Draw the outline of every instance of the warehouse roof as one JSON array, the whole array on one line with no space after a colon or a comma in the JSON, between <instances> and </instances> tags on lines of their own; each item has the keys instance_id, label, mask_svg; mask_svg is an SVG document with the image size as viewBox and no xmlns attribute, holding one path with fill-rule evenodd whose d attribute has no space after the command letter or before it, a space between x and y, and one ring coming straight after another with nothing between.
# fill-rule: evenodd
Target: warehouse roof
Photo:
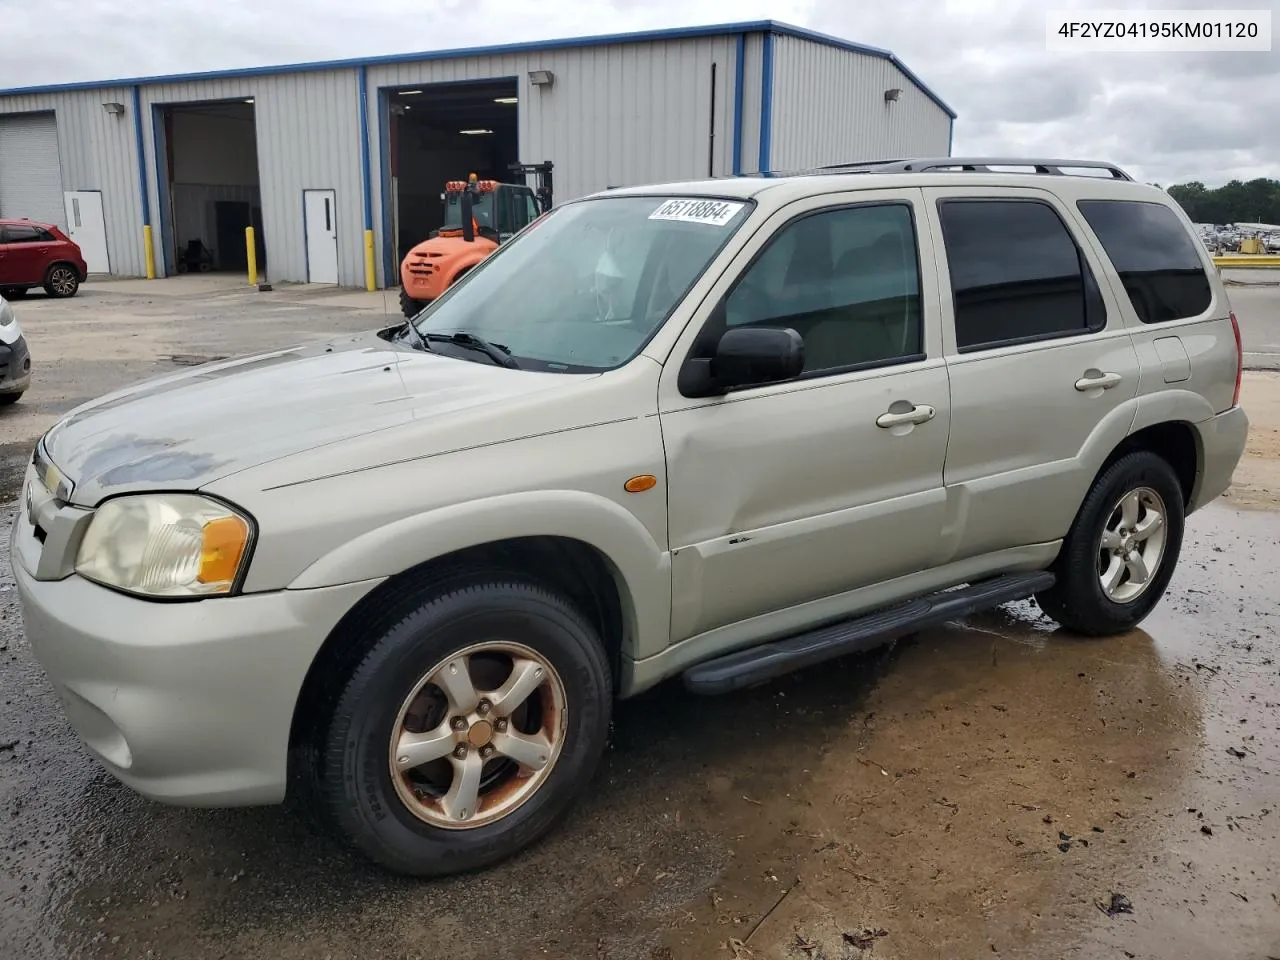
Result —
<instances>
[{"instance_id":1,"label":"warehouse roof","mask_svg":"<svg viewBox=\"0 0 1280 960\"><path fill-rule=\"evenodd\" d=\"M598 46L751 33L768 33L805 39L828 46L869 55L891 62L936 104L954 119L957 114L918 77L890 51L771 20L746 22L513 43L498 45L411 53L182 74L0 89L0 96L68 91L197 80L270 75L458 58L509 53L545 51L575 47Z\"/></svg>"}]
</instances>

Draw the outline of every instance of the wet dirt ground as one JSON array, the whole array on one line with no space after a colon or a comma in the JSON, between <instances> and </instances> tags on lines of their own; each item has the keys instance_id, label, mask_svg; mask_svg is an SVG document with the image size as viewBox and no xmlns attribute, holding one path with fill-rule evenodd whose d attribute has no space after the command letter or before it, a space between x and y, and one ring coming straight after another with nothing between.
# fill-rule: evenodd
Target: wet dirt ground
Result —
<instances>
[{"instance_id":1,"label":"wet dirt ground","mask_svg":"<svg viewBox=\"0 0 1280 960\"><path fill-rule=\"evenodd\" d=\"M1271 484L1280 414L1280 378L1259 374L1245 384L1255 432L1244 467L1256 466L1253 485L1191 517L1181 563L1166 598L1138 632L1091 642L1055 631L1030 603L1011 606L734 696L701 700L672 685L619 707L606 763L583 800L553 836L512 862L476 876L427 883L386 877L345 852L296 809L183 810L145 802L98 770L78 745L23 638L10 573L0 560L0 958L281 958L634 958L646 960L733 958L1214 958L1256 960L1280 956L1280 607L1280 511L1280 484ZM0 424L15 451L29 444L61 405L166 367L158 353L225 354L371 325L370 310L235 292L142 301L127 293L101 293L80 303L27 305L19 314L44 380ZM77 309L137 334L136 351L76 317ZM9 496L21 455L0 449Z\"/></svg>"}]
</instances>

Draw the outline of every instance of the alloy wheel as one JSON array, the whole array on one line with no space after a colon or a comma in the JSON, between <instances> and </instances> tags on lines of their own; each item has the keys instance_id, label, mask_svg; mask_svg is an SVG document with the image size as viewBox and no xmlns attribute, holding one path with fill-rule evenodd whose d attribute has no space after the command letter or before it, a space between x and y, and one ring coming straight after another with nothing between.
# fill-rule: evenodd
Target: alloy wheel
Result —
<instances>
[{"instance_id":1,"label":"alloy wheel","mask_svg":"<svg viewBox=\"0 0 1280 960\"><path fill-rule=\"evenodd\" d=\"M1164 556L1167 537L1167 509L1163 499L1155 490L1144 486L1127 491L1118 501L1109 514L1100 538L1098 553L1098 578L1105 595L1115 603L1129 603L1141 596L1155 579Z\"/></svg>"},{"instance_id":2,"label":"alloy wheel","mask_svg":"<svg viewBox=\"0 0 1280 960\"><path fill-rule=\"evenodd\" d=\"M64 267L54 268L50 275L50 284L58 294L66 296L74 292L77 282L76 277L70 269Z\"/></svg>"},{"instance_id":3,"label":"alloy wheel","mask_svg":"<svg viewBox=\"0 0 1280 960\"><path fill-rule=\"evenodd\" d=\"M423 676L402 704L390 737L389 765L397 796L409 811L429 825L449 829L469 829L489 824L511 813L534 794L545 781L560 754L566 727L566 696L562 680L547 658L523 644L494 640L469 646L440 662Z\"/></svg>"}]
</instances>

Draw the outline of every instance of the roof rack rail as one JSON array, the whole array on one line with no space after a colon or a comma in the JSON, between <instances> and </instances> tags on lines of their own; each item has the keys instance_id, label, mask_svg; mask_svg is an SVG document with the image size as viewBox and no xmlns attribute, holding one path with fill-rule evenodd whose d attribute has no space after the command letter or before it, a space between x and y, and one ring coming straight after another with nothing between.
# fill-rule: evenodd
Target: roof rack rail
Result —
<instances>
[{"instance_id":1,"label":"roof rack rail","mask_svg":"<svg viewBox=\"0 0 1280 960\"><path fill-rule=\"evenodd\" d=\"M1009 171L992 171L992 167L1023 167L1038 175L1072 176L1074 170L1097 170L1106 171L1112 179L1132 181L1132 177L1119 167L1111 163L1100 161L1010 157L943 157L918 159L878 161L862 164L846 164L834 165L823 169L843 169L854 172L1013 172Z\"/></svg>"}]
</instances>

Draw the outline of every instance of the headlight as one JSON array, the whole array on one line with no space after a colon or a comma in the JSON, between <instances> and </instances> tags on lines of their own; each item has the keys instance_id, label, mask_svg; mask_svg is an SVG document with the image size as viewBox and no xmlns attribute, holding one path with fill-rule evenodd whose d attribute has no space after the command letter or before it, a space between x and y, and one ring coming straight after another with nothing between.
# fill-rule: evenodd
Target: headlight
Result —
<instances>
[{"instance_id":1,"label":"headlight","mask_svg":"<svg viewBox=\"0 0 1280 960\"><path fill-rule=\"evenodd\" d=\"M192 494L157 494L123 497L105 502L96 512L79 548L75 570L83 577L111 587L149 597L197 597L230 593L247 559L252 532L250 520L220 502Z\"/></svg>"},{"instance_id":2,"label":"headlight","mask_svg":"<svg viewBox=\"0 0 1280 960\"><path fill-rule=\"evenodd\" d=\"M15 315L11 306L3 297L0 297L0 327L7 326L15 321Z\"/></svg>"}]
</instances>

